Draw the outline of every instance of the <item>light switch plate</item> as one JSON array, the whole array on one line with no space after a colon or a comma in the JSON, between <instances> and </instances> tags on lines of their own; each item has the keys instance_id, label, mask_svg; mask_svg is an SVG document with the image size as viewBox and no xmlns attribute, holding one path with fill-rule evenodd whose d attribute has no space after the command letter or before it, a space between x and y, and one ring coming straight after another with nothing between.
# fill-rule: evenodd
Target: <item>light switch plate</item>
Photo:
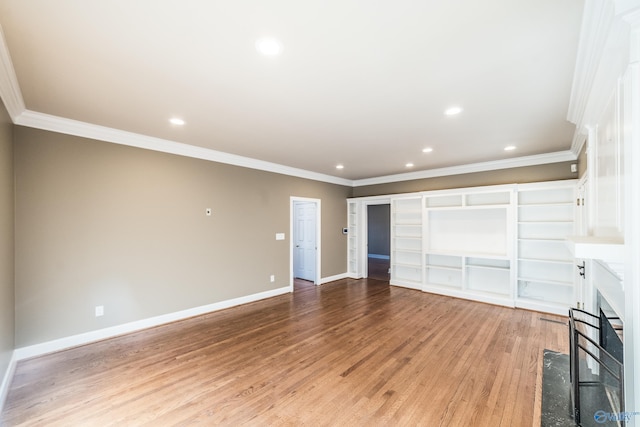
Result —
<instances>
[{"instance_id":1,"label":"light switch plate","mask_svg":"<svg viewBox=\"0 0 640 427\"><path fill-rule=\"evenodd\" d=\"M285 233L276 233L276 240L285 240Z\"/></svg>"}]
</instances>

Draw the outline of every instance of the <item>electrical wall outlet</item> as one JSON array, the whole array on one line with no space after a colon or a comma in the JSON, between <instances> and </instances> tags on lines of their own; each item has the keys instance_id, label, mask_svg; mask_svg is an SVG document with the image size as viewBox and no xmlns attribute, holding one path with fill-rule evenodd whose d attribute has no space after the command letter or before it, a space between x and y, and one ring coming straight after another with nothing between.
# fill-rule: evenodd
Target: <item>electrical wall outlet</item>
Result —
<instances>
[{"instance_id":1,"label":"electrical wall outlet","mask_svg":"<svg viewBox=\"0 0 640 427\"><path fill-rule=\"evenodd\" d=\"M271 283L275 282L275 275L271 275L270 278L270 282L273 282Z\"/></svg>"},{"instance_id":2,"label":"electrical wall outlet","mask_svg":"<svg viewBox=\"0 0 640 427\"><path fill-rule=\"evenodd\" d=\"M104 306L100 305L95 307L95 316L98 317L103 316L104 314Z\"/></svg>"}]
</instances>

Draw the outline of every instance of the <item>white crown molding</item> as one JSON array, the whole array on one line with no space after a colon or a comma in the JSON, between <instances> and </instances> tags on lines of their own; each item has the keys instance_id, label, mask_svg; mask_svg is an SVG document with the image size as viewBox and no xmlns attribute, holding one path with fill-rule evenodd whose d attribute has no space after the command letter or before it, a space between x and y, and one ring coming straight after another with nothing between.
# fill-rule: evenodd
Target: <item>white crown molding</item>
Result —
<instances>
[{"instance_id":1,"label":"white crown molding","mask_svg":"<svg viewBox=\"0 0 640 427\"><path fill-rule=\"evenodd\" d=\"M351 186L353 181L346 179L250 158L186 144L115 129L37 112L26 110L13 121L18 125L97 140L167 153L260 170L340 185Z\"/></svg>"},{"instance_id":2,"label":"white crown molding","mask_svg":"<svg viewBox=\"0 0 640 427\"><path fill-rule=\"evenodd\" d=\"M351 187L394 182L475 172L572 160L577 157L579 150L574 150L574 154L567 152L491 162L473 164L418 172L393 175L357 180L351 180L227 153L168 140L148 136L27 110L25 105L1 27L0 28L0 96L14 124L49 131L118 144L238 166L323 182Z\"/></svg>"},{"instance_id":3,"label":"white crown molding","mask_svg":"<svg viewBox=\"0 0 640 427\"><path fill-rule=\"evenodd\" d=\"M588 135L588 131L586 127L579 129L576 126L576 132L575 130L570 151L577 157L578 157L584 145L586 144Z\"/></svg>"},{"instance_id":4,"label":"white crown molding","mask_svg":"<svg viewBox=\"0 0 640 427\"><path fill-rule=\"evenodd\" d=\"M640 9L637 0L586 0L571 93L567 119L577 126L572 142L571 150L577 155L586 141L587 127L597 122L613 93L617 79L624 71L628 65L629 45L629 30L639 25Z\"/></svg>"},{"instance_id":5,"label":"white crown molding","mask_svg":"<svg viewBox=\"0 0 640 427\"><path fill-rule=\"evenodd\" d=\"M577 154L570 151L552 153L457 166L356 180L350 180L277 164L167 140L119 130L32 111L26 110L13 121L17 125L123 145L227 164L307 179L352 187L404 181L502 169L576 160Z\"/></svg>"},{"instance_id":6,"label":"white crown molding","mask_svg":"<svg viewBox=\"0 0 640 427\"><path fill-rule=\"evenodd\" d=\"M32 111L26 110L13 121L18 125L123 145L238 166L351 187L395 182L477 172L576 160L577 154L568 151L458 166L357 180L350 180L231 154L177 142L119 130Z\"/></svg>"},{"instance_id":7,"label":"white crown molding","mask_svg":"<svg viewBox=\"0 0 640 427\"><path fill-rule=\"evenodd\" d=\"M615 13L614 3L608 0L586 0L584 9L574 73L567 118L572 123L579 125L587 105L600 60L608 38L609 32Z\"/></svg>"},{"instance_id":8,"label":"white crown molding","mask_svg":"<svg viewBox=\"0 0 640 427\"><path fill-rule=\"evenodd\" d=\"M15 72L9 51L5 41L4 34L0 26L0 96L11 118L15 122L16 118L25 110L25 106Z\"/></svg>"},{"instance_id":9,"label":"white crown molding","mask_svg":"<svg viewBox=\"0 0 640 427\"><path fill-rule=\"evenodd\" d=\"M455 175L487 171L530 166L569 161L573 161L577 159L577 155L571 151L565 151L500 160L457 166L421 171L357 180L353 181L353 186L355 187L421 179Z\"/></svg>"}]
</instances>

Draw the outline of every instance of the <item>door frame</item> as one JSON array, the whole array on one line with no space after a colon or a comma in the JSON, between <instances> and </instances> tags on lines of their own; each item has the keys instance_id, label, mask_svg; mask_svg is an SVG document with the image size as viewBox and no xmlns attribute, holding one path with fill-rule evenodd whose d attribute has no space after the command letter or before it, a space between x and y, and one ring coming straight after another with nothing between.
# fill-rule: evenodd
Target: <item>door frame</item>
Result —
<instances>
[{"instance_id":1,"label":"door frame","mask_svg":"<svg viewBox=\"0 0 640 427\"><path fill-rule=\"evenodd\" d=\"M363 278L367 278L368 276L368 235L368 206L373 205L382 205L389 204L391 209L391 197L379 197L375 196L363 201L362 206L363 212L361 217L362 219L361 226L359 231L362 237L363 247L361 258ZM392 256L391 246L390 249L390 260ZM390 230L391 228L391 216L390 218Z\"/></svg>"},{"instance_id":2,"label":"door frame","mask_svg":"<svg viewBox=\"0 0 640 427\"><path fill-rule=\"evenodd\" d=\"M316 247L315 266L316 264L314 283L317 286L321 284L321 203L321 199L292 196L290 198L290 228L289 232L290 238L289 253L290 251L290 284L289 282L290 291L293 292L294 276L294 265L293 261L294 251L294 233L295 211L295 205L297 202L314 203L316 206Z\"/></svg>"}]
</instances>

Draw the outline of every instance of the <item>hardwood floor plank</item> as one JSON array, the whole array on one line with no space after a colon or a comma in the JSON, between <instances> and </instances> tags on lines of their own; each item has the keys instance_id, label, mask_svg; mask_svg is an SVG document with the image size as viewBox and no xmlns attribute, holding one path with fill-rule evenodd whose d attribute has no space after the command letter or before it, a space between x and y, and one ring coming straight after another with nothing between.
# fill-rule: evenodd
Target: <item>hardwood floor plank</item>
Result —
<instances>
[{"instance_id":1,"label":"hardwood floor plank","mask_svg":"<svg viewBox=\"0 0 640 427\"><path fill-rule=\"evenodd\" d=\"M0 421L0 425L14 426L125 425L326 425L531 426L535 421L534 406L540 404L542 349L567 352L567 325L542 320L566 321L562 317L484 304L393 287L382 281L345 279L318 287L297 283L294 293L212 313L72 349L19 362Z\"/></svg>"}]
</instances>

